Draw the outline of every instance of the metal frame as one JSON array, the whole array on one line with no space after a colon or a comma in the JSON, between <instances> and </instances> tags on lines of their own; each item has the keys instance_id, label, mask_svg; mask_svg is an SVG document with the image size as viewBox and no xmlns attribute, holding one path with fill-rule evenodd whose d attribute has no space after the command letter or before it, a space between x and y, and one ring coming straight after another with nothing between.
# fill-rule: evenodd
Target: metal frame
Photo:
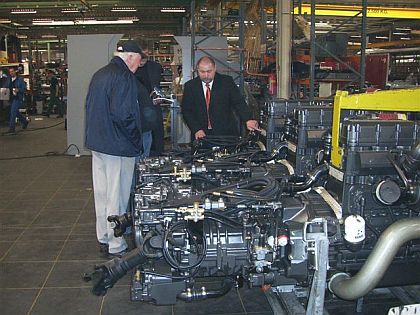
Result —
<instances>
[{"instance_id":1,"label":"metal frame","mask_svg":"<svg viewBox=\"0 0 420 315\"><path fill-rule=\"evenodd\" d=\"M347 64L337 56L321 45L316 42L315 26L316 16L316 0L311 0L311 9L310 48L310 66L309 99L313 100L315 96L315 64L316 60L315 49L318 48L327 53L338 62L346 67L358 76L360 84L360 88L363 89L365 80L365 74L366 62L365 53L367 45L366 37L367 17L367 0L362 0L362 10L325 34L319 38L324 38L345 24L351 21L362 14L361 37L360 71L355 70L354 68ZM298 0L298 12L302 12L301 8L302 2ZM346 87L356 81L356 79L346 84Z\"/></svg>"},{"instance_id":2,"label":"metal frame","mask_svg":"<svg viewBox=\"0 0 420 315\"><path fill-rule=\"evenodd\" d=\"M419 112L420 110L419 102L420 96L420 88L415 89L407 89L384 91L380 91L373 93L369 93L349 95L348 91L337 91L334 101L332 132L332 144L331 161L332 165L340 169L342 165L343 148L339 144L340 125L341 111L347 109L360 110L364 110L408 112Z\"/></svg>"},{"instance_id":3,"label":"metal frame","mask_svg":"<svg viewBox=\"0 0 420 315\"><path fill-rule=\"evenodd\" d=\"M237 74L234 80L239 80L239 87L242 92L244 91L244 36L245 26L244 22L245 12L245 4L242 0L240 3L239 12L239 16L220 16L219 28L215 31L211 30L198 22L194 13L196 9L196 1L192 0L191 3L191 63L191 69L195 69L195 51L198 50L197 45L208 39L212 36L222 36L224 30L234 22L239 22L239 47L237 50L239 54L239 72L228 64L212 56L211 49L200 49L205 54L211 57L223 65L228 69ZM196 42L196 27L203 30L203 33L207 33L204 39ZM193 72L191 77L195 77Z\"/></svg>"}]
</instances>

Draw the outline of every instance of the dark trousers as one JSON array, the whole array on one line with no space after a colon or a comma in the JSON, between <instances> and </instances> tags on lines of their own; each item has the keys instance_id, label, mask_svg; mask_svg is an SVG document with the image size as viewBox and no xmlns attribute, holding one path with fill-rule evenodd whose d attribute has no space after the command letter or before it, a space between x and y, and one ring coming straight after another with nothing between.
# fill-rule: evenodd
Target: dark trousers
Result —
<instances>
[{"instance_id":1,"label":"dark trousers","mask_svg":"<svg viewBox=\"0 0 420 315\"><path fill-rule=\"evenodd\" d=\"M10 109L9 128L11 130L15 130L16 120L17 117L20 121L22 125L28 124L27 123L26 119L19 111L19 109L21 105L21 101L17 98L10 101Z\"/></svg>"},{"instance_id":2,"label":"dark trousers","mask_svg":"<svg viewBox=\"0 0 420 315\"><path fill-rule=\"evenodd\" d=\"M162 154L164 150L164 132L163 117L162 110L160 106L156 106L156 114L157 124L156 128L152 131L152 145L151 147L150 156L158 156Z\"/></svg>"}]
</instances>

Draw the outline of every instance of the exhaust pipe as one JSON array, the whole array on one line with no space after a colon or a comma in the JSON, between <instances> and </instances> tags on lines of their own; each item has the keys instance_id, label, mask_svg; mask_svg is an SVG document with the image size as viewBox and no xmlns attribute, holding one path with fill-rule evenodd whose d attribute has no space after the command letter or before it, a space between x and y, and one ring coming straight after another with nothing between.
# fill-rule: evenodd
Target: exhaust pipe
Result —
<instances>
[{"instance_id":1,"label":"exhaust pipe","mask_svg":"<svg viewBox=\"0 0 420 315\"><path fill-rule=\"evenodd\" d=\"M376 286L383 276L398 251L403 244L409 241L420 237L420 218L412 218L410 219L404 219L390 225L381 235L370 255L360 271L353 277L345 273L339 273L334 275L331 279L328 285L330 291L339 297L345 300L352 300L357 299L365 295Z\"/></svg>"}]
</instances>

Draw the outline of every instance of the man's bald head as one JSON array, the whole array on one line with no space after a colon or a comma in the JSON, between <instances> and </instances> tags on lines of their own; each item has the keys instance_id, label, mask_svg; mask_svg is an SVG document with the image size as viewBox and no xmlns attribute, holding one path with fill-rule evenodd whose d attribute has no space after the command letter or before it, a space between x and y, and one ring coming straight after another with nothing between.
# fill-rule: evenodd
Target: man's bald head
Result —
<instances>
[{"instance_id":1,"label":"man's bald head","mask_svg":"<svg viewBox=\"0 0 420 315\"><path fill-rule=\"evenodd\" d=\"M207 56L203 56L205 57L202 57L198 60L196 69L199 76L202 81L206 83L210 83L214 78L216 71L216 66L215 61L211 58Z\"/></svg>"}]
</instances>

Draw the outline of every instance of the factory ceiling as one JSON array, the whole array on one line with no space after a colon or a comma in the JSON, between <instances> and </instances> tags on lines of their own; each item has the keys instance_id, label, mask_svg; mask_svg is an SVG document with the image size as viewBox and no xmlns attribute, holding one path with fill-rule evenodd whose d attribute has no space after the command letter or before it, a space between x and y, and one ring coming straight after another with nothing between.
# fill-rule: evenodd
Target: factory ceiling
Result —
<instances>
[{"instance_id":1,"label":"factory ceiling","mask_svg":"<svg viewBox=\"0 0 420 315\"><path fill-rule=\"evenodd\" d=\"M0 32L4 34L14 34L23 38L34 40L41 40L53 36L64 39L68 34L109 33L123 33L129 36L143 36L147 38L154 38L167 34L181 35L188 32L191 13L191 1L175 0L170 1L164 0L121 1L115 0L46 1L25 1L21 0L9 1L0 2ZM415 42L420 39L420 0L368 0L368 7L379 7L387 12L391 12L390 8L398 9L398 16L384 14L368 20L368 33L371 37L372 42L385 40L392 41L403 40ZM357 42L357 34L360 34L360 17L341 26L341 30L349 33ZM205 14L221 1L213 0L203 1L195 0L196 9L194 13ZM347 20L348 16L321 15L317 14L317 22L337 25ZM329 4L331 5L360 6L361 1L339 0L316 0L317 5ZM223 1L222 5L234 8L240 1ZM264 1L269 13L271 8L275 7L276 1L270 0ZM310 1L301 0L293 2L308 6ZM342 13L345 9L338 7L333 12ZM248 5L252 1L245 1Z\"/></svg>"}]
</instances>

